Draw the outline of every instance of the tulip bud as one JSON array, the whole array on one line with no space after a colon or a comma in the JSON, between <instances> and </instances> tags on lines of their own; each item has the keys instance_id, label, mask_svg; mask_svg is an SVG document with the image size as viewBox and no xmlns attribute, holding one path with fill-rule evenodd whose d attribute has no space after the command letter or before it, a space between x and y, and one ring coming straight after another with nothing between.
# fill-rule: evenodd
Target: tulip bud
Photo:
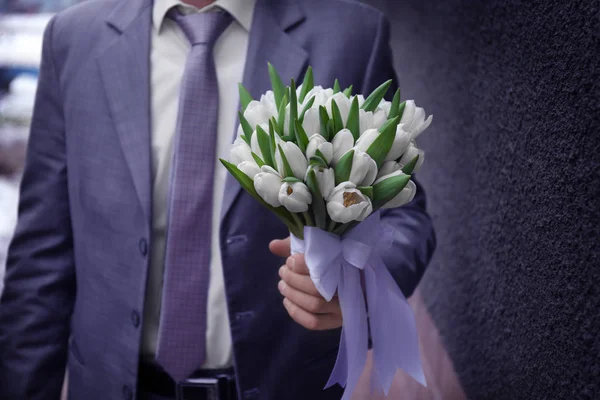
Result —
<instances>
[{"instance_id":1,"label":"tulip bud","mask_svg":"<svg viewBox=\"0 0 600 400\"><path fill-rule=\"evenodd\" d=\"M413 170L413 173L417 172L420 168L423 163L424 159L424 154L423 150L417 148L415 143L412 141L398 162L403 166L407 164L412 160L418 155L419 157L417 162Z\"/></svg>"},{"instance_id":2,"label":"tulip bud","mask_svg":"<svg viewBox=\"0 0 600 400\"><path fill-rule=\"evenodd\" d=\"M298 146L294 142L289 142L279 141L279 145L280 145L292 170L294 176L299 179L303 179L305 175L306 171L308 167L308 162L305 156ZM278 150L275 154L276 164L279 171L282 172L284 171L284 167L282 157Z\"/></svg>"},{"instance_id":3,"label":"tulip bud","mask_svg":"<svg viewBox=\"0 0 600 400\"><path fill-rule=\"evenodd\" d=\"M372 128L364 131L358 139L355 148L363 152L366 152L373 142L379 137L380 133L377 129Z\"/></svg>"},{"instance_id":4,"label":"tulip bud","mask_svg":"<svg viewBox=\"0 0 600 400\"><path fill-rule=\"evenodd\" d=\"M302 125L306 133L310 136L313 134L320 132L320 125L319 112L317 108L311 108L306 111Z\"/></svg>"},{"instance_id":5,"label":"tulip bud","mask_svg":"<svg viewBox=\"0 0 600 400\"><path fill-rule=\"evenodd\" d=\"M327 210L330 217L333 221L341 223L347 223L353 221L361 221L367 218L373 211L370 199L361 193L352 182L344 182L335 187L327 201Z\"/></svg>"},{"instance_id":6,"label":"tulip bud","mask_svg":"<svg viewBox=\"0 0 600 400\"><path fill-rule=\"evenodd\" d=\"M431 114L425 121L425 112L423 108L416 106L414 100L407 100L405 108L400 123L405 125L404 129L410 133L412 140L416 139L422 131L423 132L431 124L433 116Z\"/></svg>"},{"instance_id":7,"label":"tulip bud","mask_svg":"<svg viewBox=\"0 0 600 400\"><path fill-rule=\"evenodd\" d=\"M415 183L411 180L406 185L396 196L382 207L383 209L390 208L394 208L402 206L412 201L416 193L416 187Z\"/></svg>"},{"instance_id":8,"label":"tulip bud","mask_svg":"<svg viewBox=\"0 0 600 400\"><path fill-rule=\"evenodd\" d=\"M394 161L386 161L381 167L378 172L377 179L381 178L400 170L401 166L398 162Z\"/></svg>"},{"instance_id":9,"label":"tulip bud","mask_svg":"<svg viewBox=\"0 0 600 400\"><path fill-rule=\"evenodd\" d=\"M404 153L408 146L410 141L411 135L408 131L404 129L404 125L399 124L396 129L395 139L389 152L384 161L389 161L396 160Z\"/></svg>"},{"instance_id":10,"label":"tulip bud","mask_svg":"<svg viewBox=\"0 0 600 400\"><path fill-rule=\"evenodd\" d=\"M312 196L310 191L304 183L300 182L290 183L284 182L279 191L278 200L288 211L295 213L300 213L308 211L309 206L312 202Z\"/></svg>"},{"instance_id":11,"label":"tulip bud","mask_svg":"<svg viewBox=\"0 0 600 400\"><path fill-rule=\"evenodd\" d=\"M333 168L327 168L320 166L313 166L312 169L314 170L318 186L323 198L327 199L331 193L335 185L335 173ZM310 167L307 171L307 175L311 169ZM305 182L307 179L305 176Z\"/></svg>"},{"instance_id":12,"label":"tulip bud","mask_svg":"<svg viewBox=\"0 0 600 400\"><path fill-rule=\"evenodd\" d=\"M261 168L253 161L243 161L238 165L238 169L252 179L254 179L257 174L261 172Z\"/></svg>"},{"instance_id":13,"label":"tulip bud","mask_svg":"<svg viewBox=\"0 0 600 400\"><path fill-rule=\"evenodd\" d=\"M279 200L279 192L282 185L282 178L274 169L268 166L263 166L260 173L256 174L254 178L254 187L259 196L268 204L274 207L282 206Z\"/></svg>"},{"instance_id":14,"label":"tulip bud","mask_svg":"<svg viewBox=\"0 0 600 400\"><path fill-rule=\"evenodd\" d=\"M262 159L264 159L262 152L259 145L257 132L254 130L252 135L251 142L251 151L255 153L257 155ZM267 132L269 131L269 127L268 124L260 124L260 127ZM253 159L252 156L251 159Z\"/></svg>"},{"instance_id":15,"label":"tulip bud","mask_svg":"<svg viewBox=\"0 0 600 400\"><path fill-rule=\"evenodd\" d=\"M361 135L366 131L375 127L374 124L374 116L373 112L367 111L360 109L359 112L359 130Z\"/></svg>"},{"instance_id":16,"label":"tulip bud","mask_svg":"<svg viewBox=\"0 0 600 400\"><path fill-rule=\"evenodd\" d=\"M336 165L340 158L348 151L354 146L354 138L351 132L347 129L343 129L336 134L332 141L333 149L333 157L332 164Z\"/></svg>"},{"instance_id":17,"label":"tulip bud","mask_svg":"<svg viewBox=\"0 0 600 400\"><path fill-rule=\"evenodd\" d=\"M370 186L376 178L378 169L375 161L365 152L355 149L349 180L357 186Z\"/></svg>"},{"instance_id":18,"label":"tulip bud","mask_svg":"<svg viewBox=\"0 0 600 400\"><path fill-rule=\"evenodd\" d=\"M332 108L332 102L336 101L335 102L340 112L341 117L344 125L346 124L351 104L351 100L346 97L343 93L339 92L328 99L325 106L327 111L330 116L333 115Z\"/></svg>"},{"instance_id":19,"label":"tulip bud","mask_svg":"<svg viewBox=\"0 0 600 400\"><path fill-rule=\"evenodd\" d=\"M253 158L251 154L251 148L241 137L237 137L234 142L230 151L230 160L233 164L238 165L245 161L253 161Z\"/></svg>"},{"instance_id":20,"label":"tulip bud","mask_svg":"<svg viewBox=\"0 0 600 400\"><path fill-rule=\"evenodd\" d=\"M270 109L259 101L254 100L249 103L244 112L244 116L247 121L252 128L254 128L258 125L267 124L270 118L277 115L275 111L274 115Z\"/></svg>"},{"instance_id":21,"label":"tulip bud","mask_svg":"<svg viewBox=\"0 0 600 400\"><path fill-rule=\"evenodd\" d=\"M309 159L315 155L318 149L325 157L325 161L329 164L333 157L333 147L332 143L328 142L324 137L319 134L315 134L310 137L308 145L306 151L306 157Z\"/></svg>"}]
</instances>

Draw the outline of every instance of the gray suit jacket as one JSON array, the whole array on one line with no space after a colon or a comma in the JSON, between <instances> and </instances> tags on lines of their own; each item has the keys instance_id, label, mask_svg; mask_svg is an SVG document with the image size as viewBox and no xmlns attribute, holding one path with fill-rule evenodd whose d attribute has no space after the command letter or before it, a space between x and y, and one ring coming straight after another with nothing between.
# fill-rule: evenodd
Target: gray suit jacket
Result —
<instances>
[{"instance_id":1,"label":"gray suit jacket","mask_svg":"<svg viewBox=\"0 0 600 400\"><path fill-rule=\"evenodd\" d=\"M65 370L68 365L70 398L91 400L132 399L135 395L149 249L151 245L151 169L149 83L149 58L152 0L91 0L55 16L45 34L42 65L25 171L22 184L18 227L9 251L5 287L0 306L0 399L57 399ZM268 251L269 240L287 236L284 226L241 190L232 178L226 185L220 235L239 393L242 399L334 399L340 397L340 388L322 390L335 360L340 331L310 332L293 322L286 313L277 290L277 268L283 262ZM301 77L308 64L314 67L316 83L330 86L337 76L344 87L353 84L356 91L367 92L394 75L390 50L388 24L380 13L357 2L336 0L258 0L251 32L243 84L257 97L269 87L266 63L271 60L285 79ZM407 296L415 288L432 254L434 243L433 227L425 210L425 198L421 189L412 204L386 213L383 219L397 230L394 246L384 257L394 277Z\"/></svg>"}]
</instances>

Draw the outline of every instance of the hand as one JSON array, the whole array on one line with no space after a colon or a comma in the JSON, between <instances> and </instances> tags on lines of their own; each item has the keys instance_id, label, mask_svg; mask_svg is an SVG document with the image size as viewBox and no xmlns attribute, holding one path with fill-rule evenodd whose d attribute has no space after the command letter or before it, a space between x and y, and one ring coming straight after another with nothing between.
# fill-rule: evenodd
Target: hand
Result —
<instances>
[{"instance_id":1,"label":"hand","mask_svg":"<svg viewBox=\"0 0 600 400\"><path fill-rule=\"evenodd\" d=\"M286 264L280 268L279 275L282 279L277 286L284 297L283 303L288 313L292 319L304 327L311 330L325 330L338 328L342 326L342 313L337 295L329 303L320 295L310 277L308 268L305 262L304 255L298 254L291 256L290 245L290 237L286 239L272 241L269 246L271 252L281 257L287 257Z\"/></svg>"}]
</instances>

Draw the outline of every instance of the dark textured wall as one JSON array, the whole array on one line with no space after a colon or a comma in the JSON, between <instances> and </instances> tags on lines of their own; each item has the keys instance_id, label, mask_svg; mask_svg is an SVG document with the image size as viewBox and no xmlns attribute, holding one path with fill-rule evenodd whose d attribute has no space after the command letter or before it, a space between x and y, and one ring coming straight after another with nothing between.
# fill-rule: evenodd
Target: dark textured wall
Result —
<instances>
[{"instance_id":1,"label":"dark textured wall","mask_svg":"<svg viewBox=\"0 0 600 400\"><path fill-rule=\"evenodd\" d=\"M430 211L435 221L439 241L438 250L421 286L424 299L440 331L468 397L476 399L600 399L600 109L600 44L599 1L536 1L490 0L482 3L465 0L426 2L419 0L371 0L372 4L385 11L392 22L395 57L404 98L413 98L435 115L433 127L423 135L421 143L426 151L426 161L420 177L428 191Z\"/></svg>"}]
</instances>

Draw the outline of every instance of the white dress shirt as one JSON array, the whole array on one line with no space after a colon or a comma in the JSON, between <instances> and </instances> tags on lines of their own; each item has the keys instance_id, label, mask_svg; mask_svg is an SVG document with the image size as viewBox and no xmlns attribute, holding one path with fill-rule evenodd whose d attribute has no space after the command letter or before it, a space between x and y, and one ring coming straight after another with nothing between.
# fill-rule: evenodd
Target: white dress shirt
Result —
<instances>
[{"instance_id":1,"label":"white dress shirt","mask_svg":"<svg viewBox=\"0 0 600 400\"><path fill-rule=\"evenodd\" d=\"M167 201L169 193L169 179L179 101L180 85L190 48L190 44L177 24L166 16L171 7L179 6L184 13L195 12L208 12L218 7L227 10L235 19L221 35L215 44L213 53L215 62L219 91L217 157L227 157L234 133L238 107L238 82L242 81L250 29L256 0L219 0L199 10L178 0L155 0L152 13L153 23L151 42L151 133L153 186L152 247L151 260L145 302L142 350L143 357L151 358L155 356L159 327L165 254L167 217ZM207 308L207 327L206 338L197 338L206 341L206 359L203 368L220 368L230 366L232 362L232 342L225 294L219 238L220 215L226 174L226 170L216 161L213 198L212 243L209 290Z\"/></svg>"}]
</instances>

